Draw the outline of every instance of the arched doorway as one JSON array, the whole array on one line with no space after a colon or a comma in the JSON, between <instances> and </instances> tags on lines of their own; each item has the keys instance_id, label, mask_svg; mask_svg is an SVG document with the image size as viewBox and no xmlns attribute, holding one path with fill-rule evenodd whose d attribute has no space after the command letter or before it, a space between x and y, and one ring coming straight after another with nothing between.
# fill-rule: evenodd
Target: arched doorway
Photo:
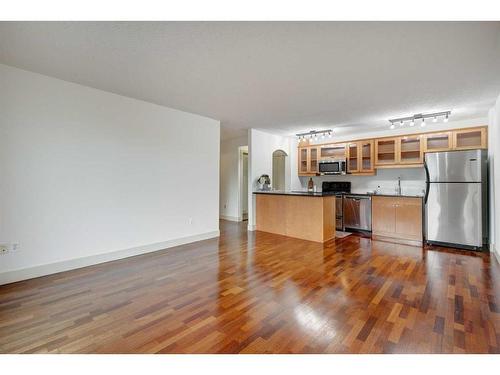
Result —
<instances>
[{"instance_id":1,"label":"arched doorway","mask_svg":"<svg viewBox=\"0 0 500 375\"><path fill-rule=\"evenodd\" d=\"M271 184L274 190L286 190L286 176L287 154L282 150L275 150L272 155L273 160L272 165L272 177Z\"/></svg>"}]
</instances>

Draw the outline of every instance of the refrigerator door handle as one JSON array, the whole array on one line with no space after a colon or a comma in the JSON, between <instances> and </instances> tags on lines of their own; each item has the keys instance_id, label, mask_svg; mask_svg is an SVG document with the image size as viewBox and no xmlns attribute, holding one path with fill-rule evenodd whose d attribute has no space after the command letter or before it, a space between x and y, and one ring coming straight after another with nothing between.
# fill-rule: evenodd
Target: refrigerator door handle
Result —
<instances>
[{"instance_id":1,"label":"refrigerator door handle","mask_svg":"<svg viewBox=\"0 0 500 375\"><path fill-rule=\"evenodd\" d=\"M426 188L424 200L424 204L426 204L428 199L430 187L430 178L428 169L427 164L428 163L424 162L424 168L426 175Z\"/></svg>"}]
</instances>

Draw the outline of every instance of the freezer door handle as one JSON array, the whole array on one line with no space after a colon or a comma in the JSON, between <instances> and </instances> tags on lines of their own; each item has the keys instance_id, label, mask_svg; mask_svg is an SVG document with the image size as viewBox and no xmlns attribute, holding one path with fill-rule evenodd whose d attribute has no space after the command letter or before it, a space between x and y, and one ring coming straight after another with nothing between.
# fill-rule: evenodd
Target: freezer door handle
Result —
<instances>
[{"instance_id":1,"label":"freezer door handle","mask_svg":"<svg viewBox=\"0 0 500 375\"><path fill-rule=\"evenodd\" d=\"M426 188L424 200L424 204L426 204L428 199L430 187L430 180L429 173L428 169L427 164L428 163L424 162L424 168L426 175Z\"/></svg>"}]
</instances>

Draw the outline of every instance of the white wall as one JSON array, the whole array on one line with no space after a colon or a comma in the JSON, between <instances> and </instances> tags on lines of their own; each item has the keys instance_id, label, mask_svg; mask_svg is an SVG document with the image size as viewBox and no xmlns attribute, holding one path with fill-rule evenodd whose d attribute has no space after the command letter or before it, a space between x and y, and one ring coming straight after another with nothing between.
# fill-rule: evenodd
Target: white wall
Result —
<instances>
[{"instance_id":1,"label":"white wall","mask_svg":"<svg viewBox=\"0 0 500 375\"><path fill-rule=\"evenodd\" d=\"M9 67L0 64L0 243L18 242L21 250L2 255L0 259L0 283L111 259L140 252L156 250L170 245L218 235L219 157L220 122L214 120Z\"/></svg>"},{"instance_id":2,"label":"white wall","mask_svg":"<svg viewBox=\"0 0 500 375\"><path fill-rule=\"evenodd\" d=\"M252 192L258 188L257 179L263 174L268 174L271 178L272 174L273 159L272 155L275 150L283 150L287 155L288 163L290 167L286 169L285 184L287 189L291 189L291 172L296 169L296 162L294 162L290 151L293 138L281 136L255 129L249 129L249 200L248 230L255 230L255 200Z\"/></svg>"},{"instance_id":3,"label":"white wall","mask_svg":"<svg viewBox=\"0 0 500 375\"><path fill-rule=\"evenodd\" d=\"M491 243L490 250L495 251L499 260L500 260L500 181L500 95L495 104L489 113L489 127L488 132L489 140L490 186L490 241Z\"/></svg>"},{"instance_id":4,"label":"white wall","mask_svg":"<svg viewBox=\"0 0 500 375\"><path fill-rule=\"evenodd\" d=\"M222 141L221 143L220 166L220 214L221 218L229 220L237 221L241 220L239 210L239 147L248 145L248 137L246 136L236 138Z\"/></svg>"}]
</instances>

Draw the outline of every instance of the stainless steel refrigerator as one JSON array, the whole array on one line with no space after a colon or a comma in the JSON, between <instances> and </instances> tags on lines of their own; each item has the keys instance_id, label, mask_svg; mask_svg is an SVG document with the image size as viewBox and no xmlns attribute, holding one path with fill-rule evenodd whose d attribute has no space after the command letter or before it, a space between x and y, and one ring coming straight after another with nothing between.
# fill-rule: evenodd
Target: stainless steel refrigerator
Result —
<instances>
[{"instance_id":1,"label":"stainless steel refrigerator","mask_svg":"<svg viewBox=\"0 0 500 375\"><path fill-rule=\"evenodd\" d=\"M427 178L425 200L425 226L426 242L435 244L480 250L488 240L488 198L487 175L487 150L468 150L466 151L456 151L429 153L425 155L425 169Z\"/></svg>"}]
</instances>

